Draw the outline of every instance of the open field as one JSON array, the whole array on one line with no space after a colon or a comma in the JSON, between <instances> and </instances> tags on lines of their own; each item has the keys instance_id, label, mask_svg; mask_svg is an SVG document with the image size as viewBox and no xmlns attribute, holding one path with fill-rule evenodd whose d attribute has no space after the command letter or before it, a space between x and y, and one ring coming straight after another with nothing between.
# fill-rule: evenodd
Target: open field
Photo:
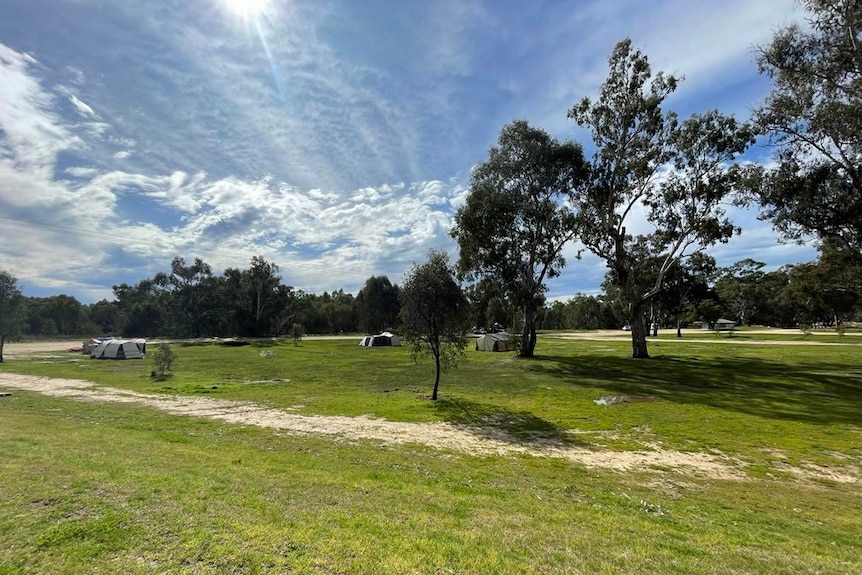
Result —
<instances>
[{"instance_id":1,"label":"open field","mask_svg":"<svg viewBox=\"0 0 862 575\"><path fill-rule=\"evenodd\" d=\"M360 349L353 340L308 340L301 345L261 343L241 348L177 344L177 375L163 383L149 379L150 361L109 362L45 349L21 352L0 368L0 418L0 541L0 573L747 573L862 573L862 446L862 351L858 344L815 346L653 340L649 362L627 359L628 341L541 339L536 360L471 352L460 367L444 375L439 402L427 400L433 378L431 364L411 365L404 349Z\"/></svg>"}]
</instances>

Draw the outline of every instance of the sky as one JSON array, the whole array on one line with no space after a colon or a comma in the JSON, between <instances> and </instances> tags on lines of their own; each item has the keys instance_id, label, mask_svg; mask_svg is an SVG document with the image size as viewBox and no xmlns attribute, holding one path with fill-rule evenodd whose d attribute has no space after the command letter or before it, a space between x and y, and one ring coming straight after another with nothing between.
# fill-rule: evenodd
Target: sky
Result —
<instances>
[{"instance_id":1,"label":"sky","mask_svg":"<svg viewBox=\"0 0 862 575\"><path fill-rule=\"evenodd\" d=\"M716 108L745 120L770 87L757 73L753 47L768 42L777 28L805 17L795 1L487 0L0 0L0 268L16 276L26 296L71 295L86 303L112 297L112 285L135 282L169 269L173 257L202 258L217 274L229 267L247 268L253 255L278 264L284 283L314 294L339 289L355 293L371 275L385 275L399 283L413 263L424 261L430 248L458 254L449 232L454 215L468 195L470 169L486 158L503 125L521 118L561 139L577 139L589 153L588 137L566 118L568 109L586 95L594 98L607 73L607 59L615 43L626 37L649 56L653 69L686 77L665 105L683 116ZM749 257L766 263L768 269L817 258L813 245L781 244L768 222L758 221L754 210L732 211L743 234L709 251L724 266ZM589 255L578 261L574 245L567 249L568 267L548 285L550 299L566 299L577 293L597 293L606 269L604 263ZM761 145L748 152L750 161L768 162L772 151Z\"/></svg>"}]
</instances>

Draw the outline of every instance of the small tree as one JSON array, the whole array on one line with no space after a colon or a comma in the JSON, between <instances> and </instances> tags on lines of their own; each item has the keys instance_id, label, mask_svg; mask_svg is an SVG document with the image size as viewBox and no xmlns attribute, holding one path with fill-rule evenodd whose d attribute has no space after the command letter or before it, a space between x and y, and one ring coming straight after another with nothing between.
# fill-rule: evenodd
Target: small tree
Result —
<instances>
[{"instance_id":1,"label":"small tree","mask_svg":"<svg viewBox=\"0 0 862 575\"><path fill-rule=\"evenodd\" d=\"M399 316L403 338L410 348L411 359L417 362L422 355L429 355L434 358L436 369L435 381L431 400L437 400L441 372L450 366L454 366L464 352L469 319L469 308L466 296L456 281L446 253L432 250L426 263L414 265L408 273L399 294L401 308Z\"/></svg>"},{"instance_id":2,"label":"small tree","mask_svg":"<svg viewBox=\"0 0 862 575\"><path fill-rule=\"evenodd\" d=\"M4 271L0 271L0 363L3 363L3 351L6 339L12 337L19 336L24 324L24 299L15 277Z\"/></svg>"},{"instance_id":3,"label":"small tree","mask_svg":"<svg viewBox=\"0 0 862 575\"><path fill-rule=\"evenodd\" d=\"M170 376L174 366L175 358L175 354L169 344L165 343L158 346L153 355L154 368L151 374L152 377L159 380L165 380Z\"/></svg>"},{"instance_id":4,"label":"small tree","mask_svg":"<svg viewBox=\"0 0 862 575\"><path fill-rule=\"evenodd\" d=\"M302 340L303 336L303 328L301 324L297 323L293 323L291 331L291 337L293 341L295 346L298 346Z\"/></svg>"}]
</instances>

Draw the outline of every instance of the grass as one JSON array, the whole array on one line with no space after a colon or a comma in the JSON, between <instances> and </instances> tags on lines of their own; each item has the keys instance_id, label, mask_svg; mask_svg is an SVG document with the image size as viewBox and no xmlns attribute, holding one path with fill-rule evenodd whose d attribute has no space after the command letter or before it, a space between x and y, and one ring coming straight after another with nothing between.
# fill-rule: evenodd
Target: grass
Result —
<instances>
[{"instance_id":1,"label":"grass","mask_svg":"<svg viewBox=\"0 0 862 575\"><path fill-rule=\"evenodd\" d=\"M807 334L801 331L797 333L753 333L743 330L738 330L731 332L713 332L709 331L697 332L685 332L682 338L677 338L675 331L661 330L658 336L658 340L667 340L704 339L738 341L787 341L796 342L827 343L862 346L862 339L858 332L850 332L840 335L836 332L815 332ZM657 339L650 336L649 341Z\"/></svg>"},{"instance_id":2,"label":"grass","mask_svg":"<svg viewBox=\"0 0 862 575\"><path fill-rule=\"evenodd\" d=\"M360 349L354 342L328 341L236 348L178 345L176 375L163 383L149 379L150 361L69 361L74 355L8 362L0 370L82 379L131 390L246 400L307 414L372 415L398 421L440 421L502 430L524 440L535 435L570 437L565 431L601 432L576 435L581 445L593 449L643 449L651 443L682 450L723 453L745 463L746 480L721 480L670 468L621 473L586 468L560 459L533 457L481 457L450 451L294 436L265 429L164 415L135 405L89 404L19 391L0 399L0 573L60 573L857 573L862 571L862 502L857 485L819 479L801 480L786 471L786 465L858 466L862 460L862 370L857 347L762 346L654 341L649 362L627 359L628 342L541 340L535 360L517 360L508 355L470 353L460 367L443 375L441 402L429 402L433 366L411 364L402 349ZM593 401L604 395L636 395L650 400L602 407Z\"/></svg>"}]
</instances>

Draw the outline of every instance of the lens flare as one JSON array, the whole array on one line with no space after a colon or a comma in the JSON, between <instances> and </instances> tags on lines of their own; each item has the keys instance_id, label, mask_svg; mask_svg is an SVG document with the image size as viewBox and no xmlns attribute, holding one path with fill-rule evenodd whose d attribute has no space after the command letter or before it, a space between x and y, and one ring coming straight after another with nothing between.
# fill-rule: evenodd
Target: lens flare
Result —
<instances>
[{"instance_id":1,"label":"lens flare","mask_svg":"<svg viewBox=\"0 0 862 575\"><path fill-rule=\"evenodd\" d=\"M270 0L222 0L230 11L245 19L257 16L267 9Z\"/></svg>"}]
</instances>

